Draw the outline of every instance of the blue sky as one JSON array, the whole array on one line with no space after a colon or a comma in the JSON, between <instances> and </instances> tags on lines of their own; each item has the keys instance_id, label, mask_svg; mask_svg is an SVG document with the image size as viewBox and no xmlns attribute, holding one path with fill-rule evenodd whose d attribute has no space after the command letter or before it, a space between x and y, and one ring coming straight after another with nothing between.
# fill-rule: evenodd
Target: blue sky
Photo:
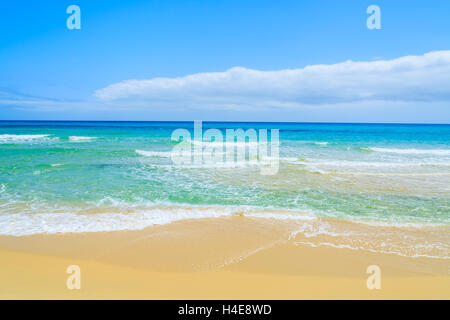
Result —
<instances>
[{"instance_id":1,"label":"blue sky","mask_svg":"<svg viewBox=\"0 0 450 320\"><path fill-rule=\"evenodd\" d=\"M248 1L244 0L186 1L130 1L100 0L78 1L17 1L0 2L0 119L51 120L192 120L378 122L427 122L450 123L450 81L448 76L450 41L450 0L393 0ZM81 30L68 30L66 26L66 8L73 3L81 8ZM381 9L381 30L370 30L366 27L367 7L376 3ZM406 56L417 56L409 61Z\"/></svg>"}]
</instances>

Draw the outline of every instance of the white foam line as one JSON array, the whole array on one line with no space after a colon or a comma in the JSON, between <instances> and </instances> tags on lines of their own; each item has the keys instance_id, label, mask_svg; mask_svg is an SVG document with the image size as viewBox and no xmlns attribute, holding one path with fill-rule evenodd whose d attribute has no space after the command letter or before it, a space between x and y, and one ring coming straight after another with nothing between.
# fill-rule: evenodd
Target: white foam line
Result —
<instances>
[{"instance_id":1,"label":"white foam line","mask_svg":"<svg viewBox=\"0 0 450 320\"><path fill-rule=\"evenodd\" d=\"M128 230L139 230L154 225L168 224L175 221L190 219L215 218L240 214L247 217L282 220L295 220L310 221L316 219L314 216L302 214L290 214L263 212L256 209L229 207L199 207L179 206L181 207L169 208L160 207L144 209L133 213L95 213L81 214L73 212L55 213L17 213L0 215L0 234L18 236L34 234L47 233L51 234L60 233L94 232Z\"/></svg>"},{"instance_id":2,"label":"white foam line","mask_svg":"<svg viewBox=\"0 0 450 320\"><path fill-rule=\"evenodd\" d=\"M170 212L166 210L153 209L146 212L141 212L124 214L122 213L104 213L88 214L66 213L44 213L22 214L23 213L0 215L0 234L6 235L19 236L44 233L48 234L67 233L96 232L100 232L126 230L140 230L150 226L157 225L168 224L175 221L190 219L195 219L219 217L232 215L232 212L220 212L212 210L195 210L177 209Z\"/></svg>"},{"instance_id":3,"label":"white foam line","mask_svg":"<svg viewBox=\"0 0 450 320\"><path fill-rule=\"evenodd\" d=\"M30 135L23 135L7 134L4 134L0 135L0 143L20 143L27 142L38 139L46 138L50 135L46 134Z\"/></svg>"},{"instance_id":4,"label":"white foam line","mask_svg":"<svg viewBox=\"0 0 450 320\"><path fill-rule=\"evenodd\" d=\"M410 255L402 253L397 251L377 250L368 248L360 247L356 247L344 244L340 245L327 242L314 243L301 241L294 241L294 245L304 245L312 247L316 247L325 246L337 248L343 248L353 250L355 251L360 250L376 253L394 254L400 256L414 258L428 258L439 259L450 260L450 257L446 256L438 256L423 254L414 254Z\"/></svg>"},{"instance_id":5,"label":"white foam line","mask_svg":"<svg viewBox=\"0 0 450 320\"><path fill-rule=\"evenodd\" d=\"M150 157L165 157L170 158L171 156L171 152L164 152L150 151L140 150L136 150L136 153L143 156Z\"/></svg>"},{"instance_id":6,"label":"white foam line","mask_svg":"<svg viewBox=\"0 0 450 320\"><path fill-rule=\"evenodd\" d=\"M403 222L377 222L373 221L351 220L347 220L350 222L358 224L362 224L375 227L379 227L400 228L407 228L422 229L427 227L434 228L445 227L446 225L439 224L435 223L431 223Z\"/></svg>"},{"instance_id":7,"label":"white foam line","mask_svg":"<svg viewBox=\"0 0 450 320\"><path fill-rule=\"evenodd\" d=\"M241 161L229 162L226 161L222 162L209 163L197 164L182 164L176 165L177 164L168 165L162 165L152 164L156 167L165 168L193 169L229 169L236 168L259 167L268 166L272 163L265 161Z\"/></svg>"},{"instance_id":8,"label":"white foam line","mask_svg":"<svg viewBox=\"0 0 450 320\"><path fill-rule=\"evenodd\" d=\"M74 142L88 142L93 140L97 138L98 137L81 136L69 136L69 141Z\"/></svg>"},{"instance_id":9,"label":"white foam line","mask_svg":"<svg viewBox=\"0 0 450 320\"><path fill-rule=\"evenodd\" d=\"M439 155L443 156L446 155L450 155L450 150L446 149L416 149L412 148L410 149L388 148L383 148L373 147L368 149L377 152L387 153L402 154L424 154Z\"/></svg>"},{"instance_id":10,"label":"white foam line","mask_svg":"<svg viewBox=\"0 0 450 320\"><path fill-rule=\"evenodd\" d=\"M162 203L158 204L141 203L133 207L135 211L131 213L116 213L114 207L129 207L129 204L120 202L110 198L106 198L95 205L100 208L111 205L110 212L80 214L76 212L70 212L68 208L62 213L39 213L28 212L0 214L0 234L18 236L42 233L66 233L112 231L125 230L139 230L153 225L166 224L179 220L209 218L240 215L250 218L259 218L279 220L306 221L313 221L319 219L315 212L282 210L277 208L263 209L256 207L245 207L233 206L229 207L180 205L169 207ZM378 222L346 220L350 222L372 226L377 226L396 228L411 228L442 227L447 225L428 223L412 223ZM4 192L6 188L2 183L0 192Z\"/></svg>"},{"instance_id":11,"label":"white foam line","mask_svg":"<svg viewBox=\"0 0 450 320\"><path fill-rule=\"evenodd\" d=\"M402 167L411 167L434 166L442 166L446 167L450 166L450 162L425 162L427 161L419 162L387 162L353 161L344 160L338 161L322 161L314 159L310 159L307 161L300 161L298 162L307 165L314 165L336 167L373 167L377 168L379 167L384 168L388 168L393 167L391 168Z\"/></svg>"}]
</instances>

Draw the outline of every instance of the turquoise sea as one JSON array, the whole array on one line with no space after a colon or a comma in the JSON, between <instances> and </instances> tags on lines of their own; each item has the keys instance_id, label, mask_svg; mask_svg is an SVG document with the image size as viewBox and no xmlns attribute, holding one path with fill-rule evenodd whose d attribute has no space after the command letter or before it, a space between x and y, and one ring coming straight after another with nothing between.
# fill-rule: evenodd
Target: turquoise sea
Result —
<instances>
[{"instance_id":1,"label":"turquoise sea","mask_svg":"<svg viewBox=\"0 0 450 320\"><path fill-rule=\"evenodd\" d=\"M178 220L237 215L276 220L291 220L300 226L314 222L317 230L327 226L328 221L345 221L383 230L395 230L390 228L423 230L438 235L427 242L431 249L439 249L437 256L448 256L450 215L450 125L368 124L203 122L203 129L216 128L225 133L225 129L279 129L280 144L279 149L280 160L278 173L274 175L261 175L257 164L246 162L230 167L212 163L201 165L176 165L169 156L177 142L171 140L172 131L181 127L193 131L193 122L38 122L0 121L0 234L19 236L41 233L86 232L141 229L156 224L163 224Z\"/></svg>"}]
</instances>

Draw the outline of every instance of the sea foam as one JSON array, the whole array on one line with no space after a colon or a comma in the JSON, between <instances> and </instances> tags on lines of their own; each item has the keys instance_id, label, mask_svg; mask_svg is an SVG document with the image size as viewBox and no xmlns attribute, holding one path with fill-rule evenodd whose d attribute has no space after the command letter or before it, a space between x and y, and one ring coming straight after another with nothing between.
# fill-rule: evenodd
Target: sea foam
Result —
<instances>
[{"instance_id":1,"label":"sea foam","mask_svg":"<svg viewBox=\"0 0 450 320\"><path fill-rule=\"evenodd\" d=\"M170 158L171 156L171 152L166 152L150 151L140 150L136 150L136 153L142 156L149 157L159 157Z\"/></svg>"},{"instance_id":2,"label":"sea foam","mask_svg":"<svg viewBox=\"0 0 450 320\"><path fill-rule=\"evenodd\" d=\"M5 134L1 134L3 135L0 135L0 144L5 144L24 143L33 141L37 139L47 138L50 135L46 134L26 135Z\"/></svg>"},{"instance_id":3,"label":"sea foam","mask_svg":"<svg viewBox=\"0 0 450 320\"><path fill-rule=\"evenodd\" d=\"M63 212L52 212L43 208L34 213L22 211L4 215L0 215L0 234L18 236L47 233L49 234L62 233L99 232L126 230L140 230L155 225L168 224L177 221L191 219L216 218L237 215L262 219L267 219L301 221L312 221L317 219L313 213L282 211L284 210L262 210L257 208L237 206L224 207L220 206L193 206L187 205L171 206L160 204L141 203L140 206L136 204L131 212L120 212L121 207L133 207L109 197L107 197L95 205L103 211L95 213L86 211L70 211L70 208L65 208Z\"/></svg>"},{"instance_id":4,"label":"sea foam","mask_svg":"<svg viewBox=\"0 0 450 320\"><path fill-rule=\"evenodd\" d=\"M74 142L88 142L93 140L97 138L96 137L82 136L70 136L69 139L69 141Z\"/></svg>"},{"instance_id":5,"label":"sea foam","mask_svg":"<svg viewBox=\"0 0 450 320\"><path fill-rule=\"evenodd\" d=\"M373 147L368 149L377 152L387 153L400 154L418 154L416 155L425 154L434 155L445 156L449 156L450 154L450 150L446 149L415 149L413 148L409 149L389 148L381 148Z\"/></svg>"}]
</instances>

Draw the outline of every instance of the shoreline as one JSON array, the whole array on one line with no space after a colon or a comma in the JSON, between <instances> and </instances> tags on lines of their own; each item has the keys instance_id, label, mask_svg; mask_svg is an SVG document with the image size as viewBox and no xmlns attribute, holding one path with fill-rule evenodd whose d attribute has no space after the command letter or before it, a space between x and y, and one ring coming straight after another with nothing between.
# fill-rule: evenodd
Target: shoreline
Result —
<instances>
[{"instance_id":1,"label":"shoreline","mask_svg":"<svg viewBox=\"0 0 450 320\"><path fill-rule=\"evenodd\" d=\"M25 239L40 239L52 237L75 237L79 235L112 234L130 234L142 232L146 230L158 230L168 225L184 223L193 224L197 222L201 225L205 221L235 221L239 224L251 221L256 225L272 228L278 228L285 235L279 239L292 240L297 243L315 247L324 245L329 246L382 253L390 253L408 257L418 257L442 259L450 260L450 250L449 243L450 225L433 223L405 222L395 222L389 223L385 221L374 222L361 220L353 220L345 218L314 216L307 212L298 212L287 210L261 210L255 209L247 211L233 207L211 206L174 206L172 207L155 207L146 211L135 210L113 213L113 208L106 208L91 210L83 210L81 214L77 213L52 213L44 215L20 214L24 217L14 217L15 222L12 226L7 215L0 224L7 225L6 233L0 233L0 250L2 241L13 245L22 243ZM23 224L28 228L32 231L23 228ZM24 218L34 221L20 220ZM160 213L170 213L165 215Z\"/></svg>"},{"instance_id":2,"label":"shoreline","mask_svg":"<svg viewBox=\"0 0 450 320\"><path fill-rule=\"evenodd\" d=\"M21 237L0 236L0 257L4 262L0 268L0 299L120 299L319 299L450 299L449 261L444 259L420 258L410 258L389 254L322 246L311 247L285 237L290 224L239 217L225 217L212 219L185 220L134 231L25 236ZM66 289L67 265L80 265L82 276L82 290L70 290ZM370 290L365 286L369 275L365 272L369 265L377 265L381 268L382 290Z\"/></svg>"}]
</instances>

